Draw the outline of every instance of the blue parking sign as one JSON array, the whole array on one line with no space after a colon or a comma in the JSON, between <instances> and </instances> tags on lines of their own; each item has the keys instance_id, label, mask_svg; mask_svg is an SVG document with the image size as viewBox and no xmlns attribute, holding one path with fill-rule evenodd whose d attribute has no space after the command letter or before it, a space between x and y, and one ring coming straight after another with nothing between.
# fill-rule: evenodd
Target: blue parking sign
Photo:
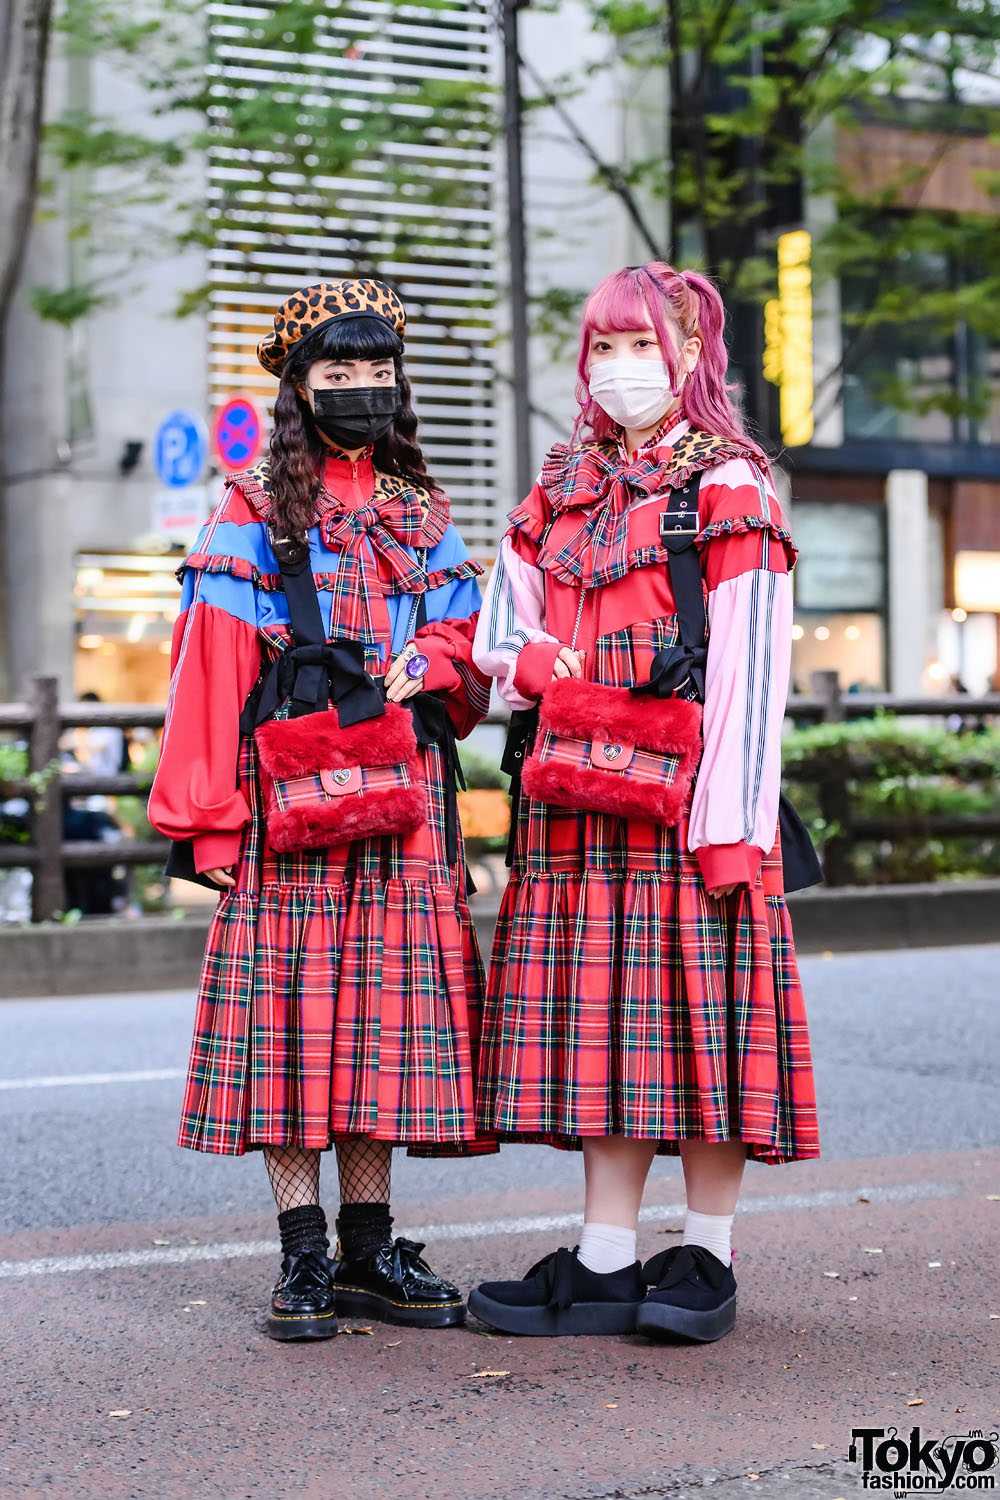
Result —
<instances>
[{"instance_id":1,"label":"blue parking sign","mask_svg":"<svg viewBox=\"0 0 1000 1500\"><path fill-rule=\"evenodd\" d=\"M168 414L158 428L154 444L154 467L162 483L169 488L179 488L196 482L202 473L208 449L208 435L204 422L196 412L181 409Z\"/></svg>"}]
</instances>

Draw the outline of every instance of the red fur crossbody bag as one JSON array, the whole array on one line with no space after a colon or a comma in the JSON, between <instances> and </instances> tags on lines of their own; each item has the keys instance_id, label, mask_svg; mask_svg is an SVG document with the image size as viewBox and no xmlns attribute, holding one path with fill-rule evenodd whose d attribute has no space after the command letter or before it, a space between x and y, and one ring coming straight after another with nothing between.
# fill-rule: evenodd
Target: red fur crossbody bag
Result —
<instances>
[{"instance_id":1,"label":"red fur crossbody bag","mask_svg":"<svg viewBox=\"0 0 1000 1500\"><path fill-rule=\"evenodd\" d=\"M427 801L412 716L402 704L388 703L383 714L342 728L337 709L261 724L255 731L268 840L277 853L325 847L358 839L413 832L427 820Z\"/></svg>"},{"instance_id":2,"label":"red fur crossbody bag","mask_svg":"<svg viewBox=\"0 0 1000 1500\"><path fill-rule=\"evenodd\" d=\"M660 650L654 659L649 681L633 688L604 686L569 677L551 682L541 697L535 746L523 762L522 786L530 797L559 806L650 820L668 827L680 822L701 755L702 702L674 695L680 690L704 699L705 613L701 569L696 548L698 473L674 497L680 504L660 515L661 541L667 550L678 625L678 644ZM575 650L586 590L582 590L572 641Z\"/></svg>"},{"instance_id":3,"label":"red fur crossbody bag","mask_svg":"<svg viewBox=\"0 0 1000 1500\"><path fill-rule=\"evenodd\" d=\"M603 812L626 818L645 818L666 826L677 824L685 807L701 751L702 704L681 699L639 699L627 688L612 688L569 678L552 682L542 696L536 745L523 764L523 786L528 795L540 801L579 810Z\"/></svg>"},{"instance_id":4,"label":"red fur crossbody bag","mask_svg":"<svg viewBox=\"0 0 1000 1500\"><path fill-rule=\"evenodd\" d=\"M427 821L427 793L412 713L400 703L386 703L382 689L365 669L365 649L359 642L343 639L327 642L308 549L272 537L272 544L282 574L294 643L273 662L246 704L240 727L255 737L267 835L272 848L279 853L332 846L364 838L409 834ZM407 630L411 633L418 608L416 599ZM274 717L287 704L287 717Z\"/></svg>"}]
</instances>

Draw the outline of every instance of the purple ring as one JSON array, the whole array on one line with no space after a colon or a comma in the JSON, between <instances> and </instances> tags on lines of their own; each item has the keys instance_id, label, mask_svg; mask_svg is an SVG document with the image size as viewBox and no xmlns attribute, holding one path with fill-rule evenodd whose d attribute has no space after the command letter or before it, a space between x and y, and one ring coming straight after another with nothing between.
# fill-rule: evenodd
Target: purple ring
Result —
<instances>
[{"instance_id":1,"label":"purple ring","mask_svg":"<svg viewBox=\"0 0 1000 1500\"><path fill-rule=\"evenodd\" d=\"M408 660L405 667L405 675L412 680L418 679L426 674L430 664L428 657L418 652Z\"/></svg>"}]
</instances>

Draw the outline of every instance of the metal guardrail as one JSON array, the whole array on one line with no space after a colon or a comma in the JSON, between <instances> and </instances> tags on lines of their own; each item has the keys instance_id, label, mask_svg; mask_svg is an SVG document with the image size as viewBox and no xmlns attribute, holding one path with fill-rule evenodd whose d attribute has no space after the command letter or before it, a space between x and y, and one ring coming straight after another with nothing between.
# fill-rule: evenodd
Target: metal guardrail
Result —
<instances>
[{"instance_id":1,"label":"metal guardrail","mask_svg":"<svg viewBox=\"0 0 1000 1500\"><path fill-rule=\"evenodd\" d=\"M4 796L23 795L31 804L30 844L0 843L0 868L30 868L32 872L32 921L48 920L65 907L64 871L74 869L157 863L165 859L169 845L164 839L124 839L115 843L68 841L63 839L63 803L69 798L93 795L146 795L153 777L149 771L100 777L64 772L59 761L59 740L64 730L101 727L162 730L166 707L159 705L109 705L91 702L59 703L57 679L37 675L27 681L24 701L0 704L0 731L22 733L28 740L29 778L3 785ZM816 672L812 679L813 693L789 695L786 715L793 723L841 722L885 711L896 715L940 718L948 716L1000 716L1000 696L979 699L966 694L926 698L903 698L883 693L843 693L835 672ZM884 838L907 831L901 820L851 819L846 775L843 768L819 788L824 818L850 830L851 838ZM915 821L913 831L929 835L1000 834L1000 817L981 815L950 817L932 815ZM509 716L500 708L490 714L488 722L503 724ZM828 879L840 883L828 857Z\"/></svg>"}]
</instances>

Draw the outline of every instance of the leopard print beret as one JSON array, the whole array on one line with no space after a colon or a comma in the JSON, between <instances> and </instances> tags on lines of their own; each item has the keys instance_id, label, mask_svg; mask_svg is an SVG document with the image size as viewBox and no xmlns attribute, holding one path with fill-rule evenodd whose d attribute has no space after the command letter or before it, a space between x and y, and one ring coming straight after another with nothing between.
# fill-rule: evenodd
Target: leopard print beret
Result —
<instances>
[{"instance_id":1,"label":"leopard print beret","mask_svg":"<svg viewBox=\"0 0 1000 1500\"><path fill-rule=\"evenodd\" d=\"M405 331L405 311L396 293L386 284L374 279L360 278L317 283L294 293L278 308L274 318L274 330L263 338L257 348L258 362L271 374L280 375L285 360L292 347L304 337L329 321L348 316L378 316L387 321L401 339Z\"/></svg>"}]
</instances>

